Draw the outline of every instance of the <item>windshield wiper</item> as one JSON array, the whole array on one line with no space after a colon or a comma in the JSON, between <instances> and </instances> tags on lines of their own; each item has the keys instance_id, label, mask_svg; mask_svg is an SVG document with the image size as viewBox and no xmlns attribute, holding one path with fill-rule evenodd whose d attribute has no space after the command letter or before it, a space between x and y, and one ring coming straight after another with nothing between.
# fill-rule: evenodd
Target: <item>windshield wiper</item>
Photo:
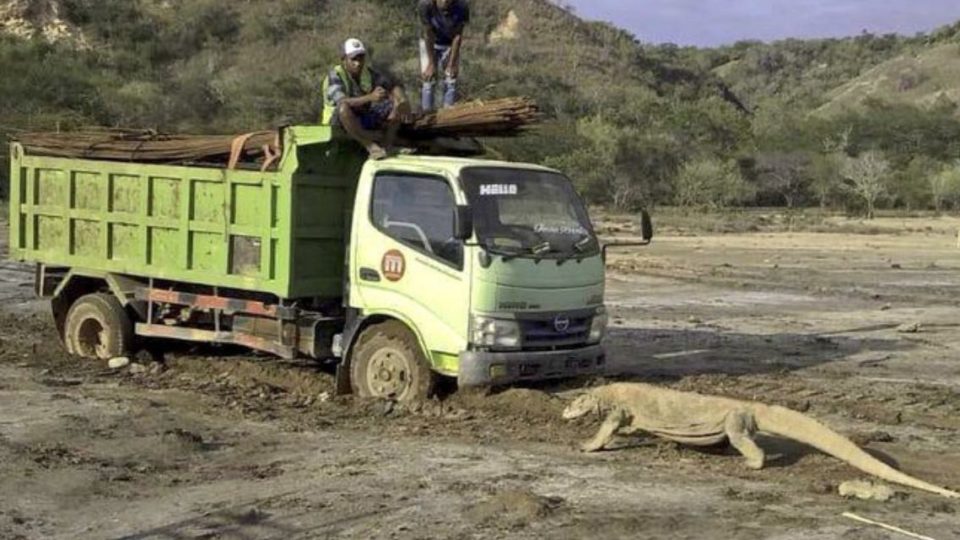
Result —
<instances>
[{"instance_id":1,"label":"windshield wiper","mask_svg":"<svg viewBox=\"0 0 960 540\"><path fill-rule=\"evenodd\" d=\"M506 262L527 255L533 255L534 260L538 262L546 255L556 251L554 247L548 242L544 242L531 247L509 248L487 244L484 246L488 253L502 257L502 261Z\"/></svg>"},{"instance_id":2,"label":"windshield wiper","mask_svg":"<svg viewBox=\"0 0 960 540\"><path fill-rule=\"evenodd\" d=\"M590 244L594 242L594 238L589 235L587 235L572 245L572 251L578 255L582 255ZM565 256L558 259L558 266L563 264L574 257L574 253L570 253Z\"/></svg>"},{"instance_id":3,"label":"windshield wiper","mask_svg":"<svg viewBox=\"0 0 960 540\"><path fill-rule=\"evenodd\" d=\"M541 257L554 251L553 247L548 241L544 241L541 243L536 245L529 248L531 253L538 257Z\"/></svg>"},{"instance_id":4,"label":"windshield wiper","mask_svg":"<svg viewBox=\"0 0 960 540\"><path fill-rule=\"evenodd\" d=\"M484 246L488 253L502 257L503 262L508 262L525 254L527 252L523 249L518 248L516 249L510 249L503 247L498 247L489 243Z\"/></svg>"},{"instance_id":5,"label":"windshield wiper","mask_svg":"<svg viewBox=\"0 0 960 540\"><path fill-rule=\"evenodd\" d=\"M587 235L573 245L573 249L579 253L583 253L590 244L594 241L593 237Z\"/></svg>"}]
</instances>

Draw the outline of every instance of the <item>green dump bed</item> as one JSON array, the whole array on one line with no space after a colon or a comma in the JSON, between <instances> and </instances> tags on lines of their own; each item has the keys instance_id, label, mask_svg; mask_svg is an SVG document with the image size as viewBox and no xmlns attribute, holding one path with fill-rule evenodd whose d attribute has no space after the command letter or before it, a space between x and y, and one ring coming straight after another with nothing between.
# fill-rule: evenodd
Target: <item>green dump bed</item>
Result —
<instances>
[{"instance_id":1,"label":"green dump bed","mask_svg":"<svg viewBox=\"0 0 960 540\"><path fill-rule=\"evenodd\" d=\"M277 170L268 172L195 166L159 165L25 155L22 145L11 145L10 256L15 259L100 273L107 272L272 293L282 298L323 297L334 298L342 295L345 250L356 183L365 158L350 144L332 142L329 127L291 127L283 130L283 154Z\"/></svg>"}]
</instances>

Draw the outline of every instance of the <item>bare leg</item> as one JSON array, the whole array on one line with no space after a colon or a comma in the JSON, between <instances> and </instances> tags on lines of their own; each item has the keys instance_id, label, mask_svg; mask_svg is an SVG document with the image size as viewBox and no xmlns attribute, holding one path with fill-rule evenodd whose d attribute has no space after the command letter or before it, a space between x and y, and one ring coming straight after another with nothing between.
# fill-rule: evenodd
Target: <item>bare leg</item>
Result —
<instances>
[{"instance_id":1,"label":"bare leg","mask_svg":"<svg viewBox=\"0 0 960 540\"><path fill-rule=\"evenodd\" d=\"M628 419L626 414L623 410L618 408L610 412L594 437L580 446L581 450L585 452L595 452L603 449L606 445L610 443L616 431L625 425Z\"/></svg>"},{"instance_id":2,"label":"bare leg","mask_svg":"<svg viewBox=\"0 0 960 540\"><path fill-rule=\"evenodd\" d=\"M765 455L762 449L756 444L752 438L756 431L755 421L750 413L743 411L733 411L727 415L725 422L725 432L730 442L745 458L747 466L758 471L763 468Z\"/></svg>"},{"instance_id":3,"label":"bare leg","mask_svg":"<svg viewBox=\"0 0 960 540\"><path fill-rule=\"evenodd\" d=\"M350 136L365 147L370 155L372 159L381 159L386 156L386 153L380 145L376 143L370 133L363 128L357 116L352 109L344 104L341 104L338 110L338 114L341 125Z\"/></svg>"},{"instance_id":4,"label":"bare leg","mask_svg":"<svg viewBox=\"0 0 960 540\"><path fill-rule=\"evenodd\" d=\"M394 146L401 123L399 116L391 120L388 120L385 132L384 145L388 150Z\"/></svg>"}]
</instances>

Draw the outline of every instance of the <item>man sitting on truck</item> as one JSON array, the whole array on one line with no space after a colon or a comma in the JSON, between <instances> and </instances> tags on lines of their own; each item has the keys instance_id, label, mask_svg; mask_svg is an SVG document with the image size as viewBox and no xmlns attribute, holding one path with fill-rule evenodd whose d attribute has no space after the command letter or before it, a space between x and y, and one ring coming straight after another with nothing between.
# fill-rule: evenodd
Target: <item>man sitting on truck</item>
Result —
<instances>
[{"instance_id":1,"label":"man sitting on truck","mask_svg":"<svg viewBox=\"0 0 960 540\"><path fill-rule=\"evenodd\" d=\"M403 88L366 64L368 50L360 40L352 38L343 43L341 62L330 71L323 84L324 106L321 123L341 129L365 147L373 159L383 159L393 145L401 122L409 118L410 110Z\"/></svg>"},{"instance_id":2,"label":"man sitting on truck","mask_svg":"<svg viewBox=\"0 0 960 540\"><path fill-rule=\"evenodd\" d=\"M459 73L460 55L464 26L469 22L470 14L468 0L419 0L418 13L422 27L422 37L420 41L420 58L422 78L421 104L424 112L434 110L434 87L442 69L444 85L443 106L448 107L455 103L457 78Z\"/></svg>"}]
</instances>

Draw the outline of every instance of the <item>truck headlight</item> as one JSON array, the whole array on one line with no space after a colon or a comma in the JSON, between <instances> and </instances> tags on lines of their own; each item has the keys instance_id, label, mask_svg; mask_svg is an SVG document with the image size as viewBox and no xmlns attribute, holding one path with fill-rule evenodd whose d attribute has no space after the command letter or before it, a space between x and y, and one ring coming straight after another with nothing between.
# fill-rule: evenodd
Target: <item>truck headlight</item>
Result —
<instances>
[{"instance_id":1,"label":"truck headlight","mask_svg":"<svg viewBox=\"0 0 960 540\"><path fill-rule=\"evenodd\" d=\"M591 343L599 343L605 335L608 323L608 316L604 307L600 307L598 310L592 321L588 341Z\"/></svg>"},{"instance_id":2,"label":"truck headlight","mask_svg":"<svg viewBox=\"0 0 960 540\"><path fill-rule=\"evenodd\" d=\"M501 319L479 316L473 316L471 326L471 340L474 346L500 348L520 348L520 332L519 323L514 320Z\"/></svg>"}]
</instances>

